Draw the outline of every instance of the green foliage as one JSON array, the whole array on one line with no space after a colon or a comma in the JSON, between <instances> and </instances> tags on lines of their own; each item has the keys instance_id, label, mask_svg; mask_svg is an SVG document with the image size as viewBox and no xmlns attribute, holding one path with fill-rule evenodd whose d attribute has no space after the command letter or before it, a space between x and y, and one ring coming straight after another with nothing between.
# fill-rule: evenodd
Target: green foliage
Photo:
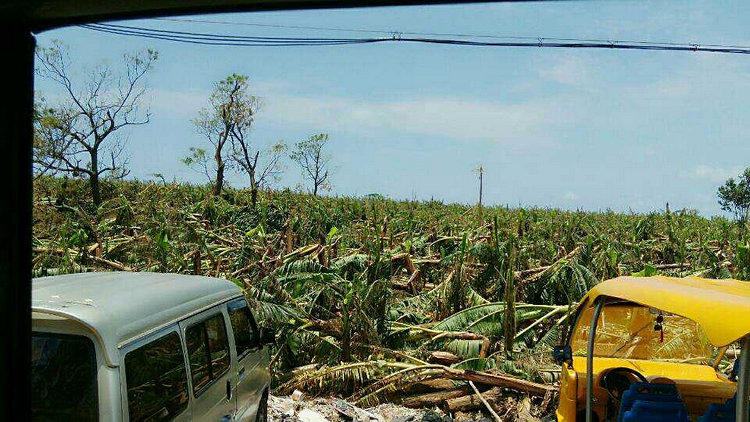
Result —
<instances>
[{"instance_id":1,"label":"green foliage","mask_svg":"<svg viewBox=\"0 0 750 422\"><path fill-rule=\"evenodd\" d=\"M658 274L657 270L653 265L646 263L644 266L643 270L636 272L635 272L630 275L637 277L649 277L654 276Z\"/></svg>"},{"instance_id":2,"label":"green foliage","mask_svg":"<svg viewBox=\"0 0 750 422\"><path fill-rule=\"evenodd\" d=\"M287 191L260 191L254 208L251 191L226 188L221 195L212 195L211 187L135 181L112 182L99 207L91 207L84 181L42 177L35 181L33 260L35 276L95 270L165 271L227 278L243 288L261 324L276 327L279 346L273 352L275 381L283 391L300 387L312 392L339 393L371 404L405 385L435 374L426 363L433 351L451 351L463 360L453 368L479 370L495 368L537 381L548 380L540 367L551 364L547 352L568 323L569 309L598 281L624 274L689 276L750 278L750 252L745 227L721 218L705 219L691 212L632 214L568 212L557 210L484 207L482 220L467 206L435 202L392 201L375 195L363 198L319 197Z\"/></svg>"},{"instance_id":3,"label":"green foliage","mask_svg":"<svg viewBox=\"0 0 750 422\"><path fill-rule=\"evenodd\" d=\"M746 244L737 244L737 252L735 258L735 265L737 273L735 278L742 280L750 280L750 244L744 243Z\"/></svg>"},{"instance_id":4,"label":"green foliage","mask_svg":"<svg viewBox=\"0 0 750 422\"><path fill-rule=\"evenodd\" d=\"M717 195L721 206L724 211L731 212L738 221L747 221L748 217L748 211L750 211L750 168L747 168L737 179L729 178L724 185L718 188Z\"/></svg>"}]
</instances>

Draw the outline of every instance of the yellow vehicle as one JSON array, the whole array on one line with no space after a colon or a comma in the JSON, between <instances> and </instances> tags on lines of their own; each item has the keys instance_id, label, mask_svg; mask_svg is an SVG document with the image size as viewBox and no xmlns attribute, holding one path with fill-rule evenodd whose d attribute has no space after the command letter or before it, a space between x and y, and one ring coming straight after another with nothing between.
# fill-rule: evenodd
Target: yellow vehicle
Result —
<instances>
[{"instance_id":1,"label":"yellow vehicle","mask_svg":"<svg viewBox=\"0 0 750 422\"><path fill-rule=\"evenodd\" d=\"M602 282L590 290L577 308L572 329L555 349L555 357L562 365L559 401L556 416L559 422L588 421L658 421L701 422L724 421L750 421L748 406L750 375L750 282L734 280L713 280L697 278L622 277ZM728 355L736 356L726 375L718 368Z\"/></svg>"}]
</instances>

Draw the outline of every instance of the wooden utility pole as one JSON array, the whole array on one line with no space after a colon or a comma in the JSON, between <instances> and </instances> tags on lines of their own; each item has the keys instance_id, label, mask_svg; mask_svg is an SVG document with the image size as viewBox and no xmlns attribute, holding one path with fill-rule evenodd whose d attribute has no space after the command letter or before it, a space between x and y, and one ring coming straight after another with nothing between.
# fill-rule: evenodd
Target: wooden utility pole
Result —
<instances>
[{"instance_id":1,"label":"wooden utility pole","mask_svg":"<svg viewBox=\"0 0 750 422\"><path fill-rule=\"evenodd\" d=\"M483 184L483 174L484 170L482 165L479 165L475 170L479 175L479 192L478 211L479 223L482 224L483 216L482 208Z\"/></svg>"},{"instance_id":2,"label":"wooden utility pole","mask_svg":"<svg viewBox=\"0 0 750 422\"><path fill-rule=\"evenodd\" d=\"M484 166L480 165L477 170L479 174L479 206L481 209L482 205L483 183L483 167Z\"/></svg>"}]
</instances>

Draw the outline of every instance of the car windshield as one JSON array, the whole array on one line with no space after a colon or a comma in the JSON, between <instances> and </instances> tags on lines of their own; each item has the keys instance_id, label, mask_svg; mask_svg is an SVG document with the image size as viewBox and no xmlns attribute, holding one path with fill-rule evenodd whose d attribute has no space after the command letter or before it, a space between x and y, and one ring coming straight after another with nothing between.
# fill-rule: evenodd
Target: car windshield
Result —
<instances>
[{"instance_id":1,"label":"car windshield","mask_svg":"<svg viewBox=\"0 0 750 422\"><path fill-rule=\"evenodd\" d=\"M93 342L84 336L41 333L34 332L32 336L31 374L32 378L32 419L36 421L95 421L98 417L97 404L96 363Z\"/></svg>"},{"instance_id":2,"label":"car windshield","mask_svg":"<svg viewBox=\"0 0 750 422\"><path fill-rule=\"evenodd\" d=\"M617 303L603 307L599 320L595 337L594 356L599 357L663 361L685 363L710 365L719 352L708 340L701 327L695 322L687 318L631 303ZM593 309L589 308L583 311L570 341L574 356L585 356Z\"/></svg>"}]
</instances>

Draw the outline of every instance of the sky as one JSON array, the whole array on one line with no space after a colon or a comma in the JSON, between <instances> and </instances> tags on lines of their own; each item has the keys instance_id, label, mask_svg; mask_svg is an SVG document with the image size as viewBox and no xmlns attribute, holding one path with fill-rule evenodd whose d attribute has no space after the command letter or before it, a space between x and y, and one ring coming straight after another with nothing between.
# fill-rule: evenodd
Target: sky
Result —
<instances>
[{"instance_id":1,"label":"sky","mask_svg":"<svg viewBox=\"0 0 750 422\"><path fill-rule=\"evenodd\" d=\"M318 133L330 134L329 150L335 170L331 179L334 195L382 194L390 198L475 203L478 195L477 166L484 166L484 204L596 211L607 210L644 213L663 210L668 201L672 209L691 208L706 216L722 214L715 197L718 186L750 165L750 106L750 56L687 52L470 47L399 43L317 47L230 47L202 46L95 32L88 29L71 27L36 34L41 47L59 39L70 48L73 80L80 81L93 66L107 63L116 69L124 54L150 48L159 51L159 59L147 79L151 123L128 129L126 146L133 177L144 180L159 172L169 180L204 183L204 177L181 163L191 146L209 147L190 122L207 102L214 83L233 73L248 75L252 93L262 98L263 106L254 123L251 141L262 148L281 140L291 144ZM155 20L128 21L127 25L184 31L263 36L350 37L362 34L274 27L279 25L377 30L697 43L750 46L750 2L740 1L607 2L553 2L482 4L204 15L178 18L218 21L225 24ZM300 170L287 159L287 169L275 188L294 187L302 182ZM37 77L35 90L53 102L62 95L52 82ZM231 186L242 187L249 183L240 173L229 177Z\"/></svg>"}]
</instances>

